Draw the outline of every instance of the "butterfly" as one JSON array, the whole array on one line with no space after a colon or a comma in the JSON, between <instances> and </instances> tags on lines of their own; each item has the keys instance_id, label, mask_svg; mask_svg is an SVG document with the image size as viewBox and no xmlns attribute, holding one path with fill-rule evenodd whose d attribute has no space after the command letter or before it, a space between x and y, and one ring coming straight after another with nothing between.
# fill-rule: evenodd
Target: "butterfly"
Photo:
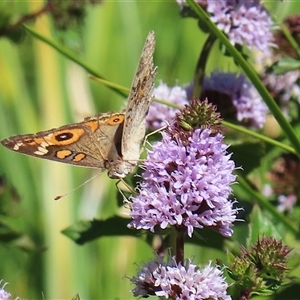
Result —
<instances>
[{"instance_id":1,"label":"butterfly","mask_svg":"<svg viewBox=\"0 0 300 300\"><path fill-rule=\"evenodd\" d=\"M127 104L126 111L118 113L114 112L100 113L92 117L85 118L82 122L70 124L54 129L43 131L33 134L15 135L1 141L2 145L11 150L27 155L74 165L93 168L106 169L110 178L123 178L133 170L139 160L140 154L140 146L145 136L146 128L146 117L154 96L154 80L158 68L154 66L153 57L155 46L155 35L153 31L148 34L132 84Z\"/></svg>"}]
</instances>

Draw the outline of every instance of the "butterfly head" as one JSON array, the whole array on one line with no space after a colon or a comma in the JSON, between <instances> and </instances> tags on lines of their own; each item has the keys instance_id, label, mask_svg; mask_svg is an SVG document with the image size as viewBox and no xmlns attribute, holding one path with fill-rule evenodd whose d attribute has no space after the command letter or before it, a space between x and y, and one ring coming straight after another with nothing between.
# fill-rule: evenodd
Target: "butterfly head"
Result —
<instances>
[{"instance_id":1,"label":"butterfly head","mask_svg":"<svg viewBox=\"0 0 300 300\"><path fill-rule=\"evenodd\" d=\"M108 171L108 176L113 179L118 179L126 177L132 170L136 165L137 162L130 162L119 159L117 160L110 160L112 161L107 160L105 163L105 167Z\"/></svg>"}]
</instances>

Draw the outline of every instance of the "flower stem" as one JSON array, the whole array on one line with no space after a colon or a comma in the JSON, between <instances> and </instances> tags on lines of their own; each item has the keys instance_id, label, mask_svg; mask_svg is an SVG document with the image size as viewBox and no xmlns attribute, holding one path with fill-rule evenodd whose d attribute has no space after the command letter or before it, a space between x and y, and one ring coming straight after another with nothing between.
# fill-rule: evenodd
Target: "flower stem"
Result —
<instances>
[{"instance_id":1,"label":"flower stem","mask_svg":"<svg viewBox=\"0 0 300 300\"><path fill-rule=\"evenodd\" d=\"M176 251L175 258L178 265L179 261L183 266L184 260L184 239L186 231L186 227L184 226L180 226L176 228L176 234L177 232L176 239Z\"/></svg>"},{"instance_id":2,"label":"flower stem","mask_svg":"<svg viewBox=\"0 0 300 300\"><path fill-rule=\"evenodd\" d=\"M285 37L293 48L297 54L298 58L300 57L300 48L297 42L292 35L287 27L283 22L280 26L280 28Z\"/></svg>"},{"instance_id":3,"label":"flower stem","mask_svg":"<svg viewBox=\"0 0 300 300\"><path fill-rule=\"evenodd\" d=\"M202 87L205 74L205 69L209 54L214 42L215 42L217 38L214 34L209 34L209 35L203 47L198 60L195 72L194 79L193 98L196 99L200 99L200 98L202 91Z\"/></svg>"},{"instance_id":4,"label":"flower stem","mask_svg":"<svg viewBox=\"0 0 300 300\"><path fill-rule=\"evenodd\" d=\"M35 19L45 13L49 12L51 9L52 8L50 3L46 3L39 11L35 12L25 15L19 19L16 23L5 26L0 29L0 36L6 35L10 32L16 29L22 25L27 22Z\"/></svg>"},{"instance_id":5,"label":"flower stem","mask_svg":"<svg viewBox=\"0 0 300 300\"><path fill-rule=\"evenodd\" d=\"M217 27L210 19L206 12L202 9L200 5L193 0L187 0L187 2L199 17L199 20L204 23L219 40L224 44L228 51L233 57L243 70L255 87L267 105L289 140L294 147L299 157L300 157L300 141L296 133L287 119L286 119L281 110L276 103L259 78L256 72L252 66L251 66L231 43L228 39L223 32L220 31Z\"/></svg>"},{"instance_id":6,"label":"flower stem","mask_svg":"<svg viewBox=\"0 0 300 300\"><path fill-rule=\"evenodd\" d=\"M87 64L66 47L57 43L42 35L29 26L23 25L27 32L28 32L37 39L43 42L51 47L68 59L74 62L78 65L80 66L84 69L90 74L96 77L106 80L103 76L102 76L91 66ZM122 90L119 89L112 86L107 86L121 96L127 97L128 95L127 93Z\"/></svg>"}]
</instances>

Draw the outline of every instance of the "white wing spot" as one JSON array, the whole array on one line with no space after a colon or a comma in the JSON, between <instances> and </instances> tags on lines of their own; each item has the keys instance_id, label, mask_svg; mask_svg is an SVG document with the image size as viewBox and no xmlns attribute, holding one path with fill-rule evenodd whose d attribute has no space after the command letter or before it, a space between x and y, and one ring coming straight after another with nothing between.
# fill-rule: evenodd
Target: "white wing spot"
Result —
<instances>
[{"instance_id":1,"label":"white wing spot","mask_svg":"<svg viewBox=\"0 0 300 300\"><path fill-rule=\"evenodd\" d=\"M34 152L35 154L40 155L44 155L48 153L48 150L47 149L40 146L39 148L38 146L38 150Z\"/></svg>"},{"instance_id":2,"label":"white wing spot","mask_svg":"<svg viewBox=\"0 0 300 300\"><path fill-rule=\"evenodd\" d=\"M16 143L13 148L14 150L18 151L20 147L23 143Z\"/></svg>"},{"instance_id":3,"label":"white wing spot","mask_svg":"<svg viewBox=\"0 0 300 300\"><path fill-rule=\"evenodd\" d=\"M53 143L48 143L50 142L46 143L48 142L43 142L39 145L43 148L45 148L50 145L53 145Z\"/></svg>"}]
</instances>

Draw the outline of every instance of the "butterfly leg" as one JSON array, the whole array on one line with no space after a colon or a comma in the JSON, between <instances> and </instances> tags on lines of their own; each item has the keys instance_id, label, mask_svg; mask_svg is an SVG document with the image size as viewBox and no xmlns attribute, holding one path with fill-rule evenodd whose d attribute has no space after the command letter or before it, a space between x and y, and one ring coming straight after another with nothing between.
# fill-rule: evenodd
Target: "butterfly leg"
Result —
<instances>
[{"instance_id":1,"label":"butterfly leg","mask_svg":"<svg viewBox=\"0 0 300 300\"><path fill-rule=\"evenodd\" d=\"M119 192L122 196L125 201L125 202L129 202L126 200L128 200L124 193L123 192L120 186L121 182L125 188L131 193L136 195L138 193L121 178L115 183L115 185L116 187Z\"/></svg>"},{"instance_id":2,"label":"butterfly leg","mask_svg":"<svg viewBox=\"0 0 300 300\"><path fill-rule=\"evenodd\" d=\"M168 128L169 125L170 124L165 121L168 124L163 126L162 127L155 130L151 132L146 135L145 135L142 145L141 149L140 154L145 150L147 141L148 141L148 139L150 136L162 131L163 131Z\"/></svg>"}]
</instances>

